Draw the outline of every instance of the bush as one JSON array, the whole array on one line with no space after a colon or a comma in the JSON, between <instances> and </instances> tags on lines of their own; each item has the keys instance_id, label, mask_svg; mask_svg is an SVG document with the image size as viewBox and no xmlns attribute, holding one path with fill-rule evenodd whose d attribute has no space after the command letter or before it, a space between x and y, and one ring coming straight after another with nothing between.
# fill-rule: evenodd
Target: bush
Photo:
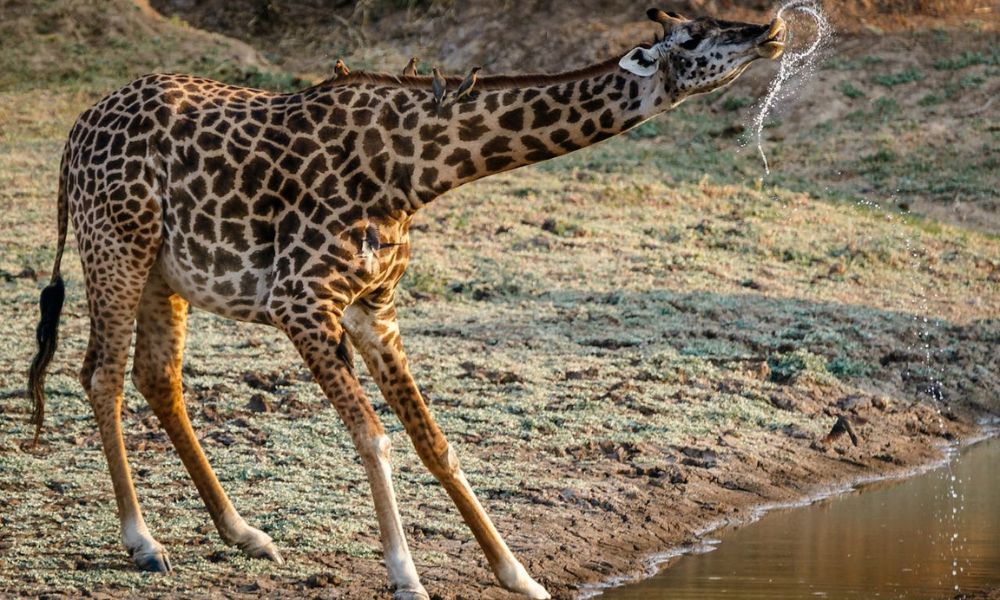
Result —
<instances>
[{"instance_id":1,"label":"bush","mask_svg":"<svg viewBox=\"0 0 1000 600\"><path fill-rule=\"evenodd\" d=\"M835 380L827 368L827 362L825 358L803 349L799 349L791 353L783 354L768 358L768 365L771 371L770 378L773 382L791 384L805 382L810 382L822 385L832 384Z\"/></svg>"}]
</instances>

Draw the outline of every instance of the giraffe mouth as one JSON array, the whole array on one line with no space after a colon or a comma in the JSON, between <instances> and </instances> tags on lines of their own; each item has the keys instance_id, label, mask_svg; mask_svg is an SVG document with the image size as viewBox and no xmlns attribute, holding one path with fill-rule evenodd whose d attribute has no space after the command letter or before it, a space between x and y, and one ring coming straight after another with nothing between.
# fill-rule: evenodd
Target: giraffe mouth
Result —
<instances>
[{"instance_id":1,"label":"giraffe mouth","mask_svg":"<svg viewBox=\"0 0 1000 600\"><path fill-rule=\"evenodd\" d=\"M784 21L780 18L776 18L770 25L769 29L757 46L757 52L760 57L773 60L781 56L785 48L785 42L787 33L787 29Z\"/></svg>"}]
</instances>

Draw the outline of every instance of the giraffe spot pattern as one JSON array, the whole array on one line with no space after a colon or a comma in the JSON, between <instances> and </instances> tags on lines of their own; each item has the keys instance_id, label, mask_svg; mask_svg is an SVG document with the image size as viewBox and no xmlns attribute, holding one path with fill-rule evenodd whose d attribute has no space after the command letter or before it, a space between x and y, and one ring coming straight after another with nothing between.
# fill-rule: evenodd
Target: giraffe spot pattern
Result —
<instances>
[{"instance_id":1,"label":"giraffe spot pattern","mask_svg":"<svg viewBox=\"0 0 1000 600\"><path fill-rule=\"evenodd\" d=\"M352 345L356 345L430 471L443 480L460 481L458 462L409 374L395 320L393 294L409 259L408 231L413 212L448 190L483 176L564 154L618 134L681 99L685 90L704 91L707 79L720 82L746 66L717 51L711 59L671 54L654 78L637 78L610 61L568 76L482 79L471 98L436 103L426 78L354 74L290 94L274 94L182 75L150 75L136 80L85 110L71 129L60 169L60 208L72 221L87 282L92 334L80 374L103 432L119 402L134 317L139 314L133 379L172 437L192 437L179 448L182 460L217 506L227 503L185 420L180 364L188 303L231 318L272 324L282 329L293 342L354 437L365 461L383 451L363 442L382 438L385 432L352 371ZM115 450L107 455L114 476L124 457ZM367 315L347 328L347 313ZM734 40L735 26L726 25L723 39Z\"/></svg>"}]
</instances>

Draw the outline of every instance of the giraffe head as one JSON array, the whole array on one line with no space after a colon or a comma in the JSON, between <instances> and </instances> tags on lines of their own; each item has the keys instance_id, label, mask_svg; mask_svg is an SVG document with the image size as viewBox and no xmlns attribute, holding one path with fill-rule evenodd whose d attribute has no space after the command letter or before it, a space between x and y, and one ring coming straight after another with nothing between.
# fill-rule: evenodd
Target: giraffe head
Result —
<instances>
[{"instance_id":1,"label":"giraffe head","mask_svg":"<svg viewBox=\"0 0 1000 600\"><path fill-rule=\"evenodd\" d=\"M761 58L776 59L783 53L786 33L785 23L778 17L768 24L759 25L718 20L708 17L687 19L675 13L650 8L646 15L663 26L664 35L648 47L637 47L626 53L619 63L621 67L635 75L648 78L659 77L663 79L664 88L675 103L688 96L709 92L730 83L754 61Z\"/></svg>"}]
</instances>

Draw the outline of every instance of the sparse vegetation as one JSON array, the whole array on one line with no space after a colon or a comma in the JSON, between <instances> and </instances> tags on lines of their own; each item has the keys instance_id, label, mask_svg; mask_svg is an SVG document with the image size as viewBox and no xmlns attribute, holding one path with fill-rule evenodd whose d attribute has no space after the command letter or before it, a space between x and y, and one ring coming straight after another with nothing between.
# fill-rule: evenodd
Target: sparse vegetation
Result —
<instances>
[{"instance_id":1,"label":"sparse vegetation","mask_svg":"<svg viewBox=\"0 0 1000 600\"><path fill-rule=\"evenodd\" d=\"M914 68L909 68L902 71L892 73L872 75L872 81L877 84L889 87L921 81L927 77L921 70Z\"/></svg>"},{"instance_id":2,"label":"sparse vegetation","mask_svg":"<svg viewBox=\"0 0 1000 600\"><path fill-rule=\"evenodd\" d=\"M845 80L838 87L839 91L845 96L851 99L856 99L864 97L866 94L860 89L856 87L850 82Z\"/></svg>"},{"instance_id":3,"label":"sparse vegetation","mask_svg":"<svg viewBox=\"0 0 1000 600\"><path fill-rule=\"evenodd\" d=\"M988 54L976 51L964 51L956 57L950 58L943 58L934 62L934 68L941 70L959 70L967 68L971 66L984 65L997 66L1000 62L1000 47L992 47Z\"/></svg>"},{"instance_id":4,"label":"sparse vegetation","mask_svg":"<svg viewBox=\"0 0 1000 600\"><path fill-rule=\"evenodd\" d=\"M891 440L893 457L908 465L930 459L939 436L964 434L964 415L997 414L1000 324L1000 240L997 236L999 137L989 114L974 114L997 81L995 50L956 35L954 57L908 51L901 60L892 39L868 38L827 62L828 87L789 100L786 113L764 133L774 172L764 179L753 148L740 149L739 111L754 97L754 82L738 82L722 101L690 102L624 136L553 162L491 178L448 194L417 215L411 233L414 255L400 291L400 320L412 366L471 481L507 536L565 596L576 593L567 564L596 579L637 564L633 553L662 549L649 532L678 542L707 520L752 503L792 499L803 491L781 482L857 476L889 467L873 458ZM213 464L242 514L275 537L289 562L282 567L248 560L220 543L194 489L144 401L126 382L126 439L147 521L172 552L178 573L169 580L132 573L121 550L104 457L77 376L87 331L82 273L72 243L64 264L69 288L60 346L48 388L51 402L41 449L30 451L23 372L30 358L37 295L53 259L56 171L65 135L78 112L137 73L161 69L186 70L269 89L290 90L310 80L267 62L237 42L205 34L180 19L146 22L127 4L49 2L0 25L0 279L0 313L8 333L0 346L0 594L101 594L119 596L328 594L365 597L382 591L384 576L368 490L349 438L289 343L274 331L192 311L185 378L189 410ZM445 597L476 596L476 580L490 577L451 503L426 472L370 380L361 379L390 432L400 505L419 567ZM861 448L811 449L839 414L867 417ZM753 480L755 494L723 488L720 473ZM969 227L952 209L961 203L984 214ZM366 56L375 65L397 70L391 50ZM844 398L862 398L872 406L867 413L842 408ZM113 43L95 44L92 29L115 32ZM259 414L248 406L259 394L273 411ZM957 414L939 430L939 408Z\"/></svg>"}]
</instances>

